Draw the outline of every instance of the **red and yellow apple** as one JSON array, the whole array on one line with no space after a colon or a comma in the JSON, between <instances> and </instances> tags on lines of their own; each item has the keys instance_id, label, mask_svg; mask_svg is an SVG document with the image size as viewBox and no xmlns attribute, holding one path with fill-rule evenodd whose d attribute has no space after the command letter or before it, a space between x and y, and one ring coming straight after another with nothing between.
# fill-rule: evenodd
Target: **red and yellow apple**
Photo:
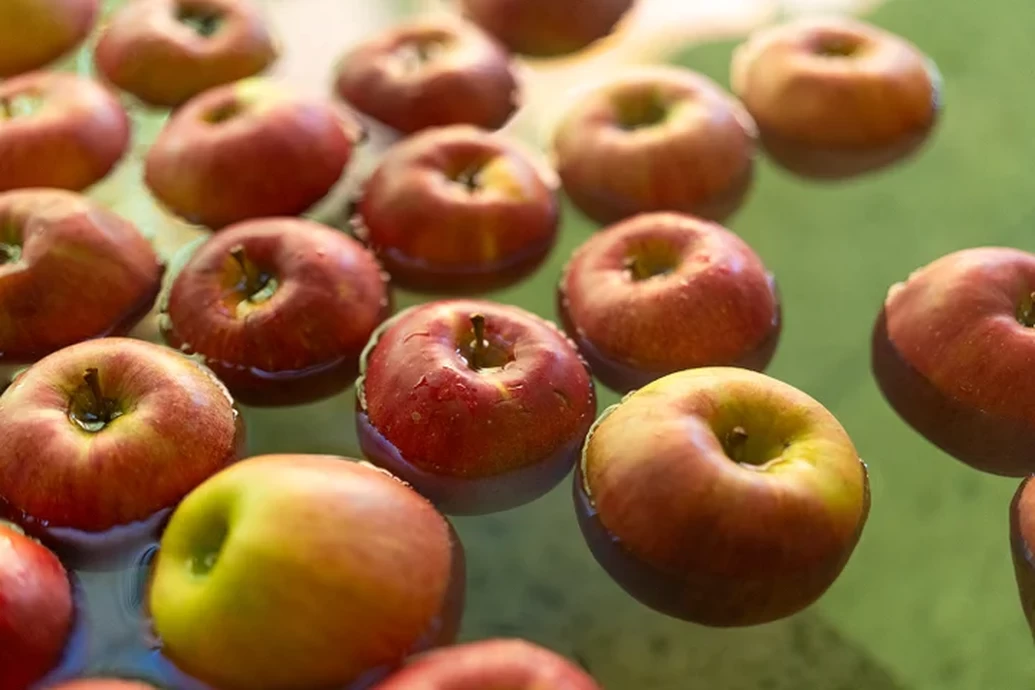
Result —
<instances>
[{"instance_id":1,"label":"red and yellow apple","mask_svg":"<svg viewBox=\"0 0 1035 690\"><path fill-rule=\"evenodd\" d=\"M1010 534L1011 550L1016 580L1023 612L1035 639L1035 555L1035 490L1035 484L1030 477L1026 477L1018 488L1011 503L1010 512Z\"/></svg>"},{"instance_id":2,"label":"red and yellow apple","mask_svg":"<svg viewBox=\"0 0 1035 690\"><path fill-rule=\"evenodd\" d=\"M714 627L746 626L775 621L800 611L815 602L839 576L859 538L869 511L868 473L843 427L821 404L796 388L757 372L739 368L716 367L687 370L656 380L605 412L590 432L574 484L576 510L581 528L596 559L621 587L644 604L670 616Z\"/></svg>"},{"instance_id":3,"label":"red and yellow apple","mask_svg":"<svg viewBox=\"0 0 1035 690\"><path fill-rule=\"evenodd\" d=\"M99 12L99 0L3 0L0 4L0 79L7 78L44 67L69 53L85 40L94 25Z\"/></svg>"}]
</instances>

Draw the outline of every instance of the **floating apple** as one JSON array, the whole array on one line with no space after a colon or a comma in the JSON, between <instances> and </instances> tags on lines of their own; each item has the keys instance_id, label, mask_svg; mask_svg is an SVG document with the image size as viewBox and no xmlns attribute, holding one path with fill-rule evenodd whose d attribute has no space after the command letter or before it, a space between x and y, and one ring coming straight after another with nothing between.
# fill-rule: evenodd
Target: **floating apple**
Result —
<instances>
[{"instance_id":1,"label":"floating apple","mask_svg":"<svg viewBox=\"0 0 1035 690\"><path fill-rule=\"evenodd\" d=\"M445 300L411 308L390 319L375 333L361 360L362 374L357 384L357 425L360 445L366 458L404 479L449 514L475 514L511 509L541 496L569 474L596 413L595 391L588 369L571 342L553 324L518 308L480 300Z\"/></svg>"},{"instance_id":2,"label":"floating apple","mask_svg":"<svg viewBox=\"0 0 1035 690\"><path fill-rule=\"evenodd\" d=\"M649 384L604 413L589 435L573 489L580 526L595 557L610 575L637 600L665 614L709 626L723 627L762 624L794 614L816 601L839 576L859 538L869 510L868 474L844 428L820 403L789 385L752 370L714 366L675 373Z\"/></svg>"},{"instance_id":3,"label":"floating apple","mask_svg":"<svg viewBox=\"0 0 1035 690\"><path fill-rule=\"evenodd\" d=\"M131 130L128 116L113 94L93 80L71 74L55 72L33 72L0 83L0 176L0 191L24 188L47 187L81 191L106 177L122 158L129 145Z\"/></svg>"},{"instance_id":4,"label":"floating apple","mask_svg":"<svg viewBox=\"0 0 1035 690\"><path fill-rule=\"evenodd\" d=\"M362 42L347 53L337 67L335 85L336 93L358 110L404 133L412 133L426 128L456 124L469 124L492 130L504 125L517 108L518 85L508 54L496 41L473 25L448 19L421 19L397 26Z\"/></svg>"},{"instance_id":5,"label":"floating apple","mask_svg":"<svg viewBox=\"0 0 1035 690\"><path fill-rule=\"evenodd\" d=\"M797 174L813 178L845 178L883 168L916 152L934 129L941 106L941 79L932 61L907 40L859 20L840 17L811 17L760 30L735 51L731 72L731 85L758 124L763 145L774 161Z\"/></svg>"},{"instance_id":6,"label":"floating apple","mask_svg":"<svg viewBox=\"0 0 1035 690\"><path fill-rule=\"evenodd\" d=\"M112 84L151 105L161 107L177 107L207 89L257 75L274 63L278 56L278 48L257 5L248 0L135 0L117 10L109 20L95 47L95 62L100 73Z\"/></svg>"},{"instance_id":7,"label":"floating apple","mask_svg":"<svg viewBox=\"0 0 1035 690\"><path fill-rule=\"evenodd\" d=\"M609 387L624 394L668 373L701 366L735 365L764 371L774 352L780 335L780 307L774 280L762 261L746 242L721 226L689 216L664 212L638 215L594 235L576 251L565 270L558 289L558 309L564 326L597 377Z\"/></svg>"},{"instance_id":8,"label":"floating apple","mask_svg":"<svg viewBox=\"0 0 1035 690\"><path fill-rule=\"evenodd\" d=\"M32 189L0 193L0 364L25 364L79 341L128 331L150 310L159 291L164 268L151 245L131 223L77 193L49 189Z\"/></svg>"},{"instance_id":9,"label":"floating apple","mask_svg":"<svg viewBox=\"0 0 1035 690\"><path fill-rule=\"evenodd\" d=\"M303 97L260 77L210 89L187 102L173 114L149 151L145 163L145 181L156 198L172 212L193 223L216 229L250 218L300 215L326 196L341 177L362 134L359 124L348 112L327 102Z\"/></svg>"},{"instance_id":10,"label":"floating apple","mask_svg":"<svg viewBox=\"0 0 1035 690\"><path fill-rule=\"evenodd\" d=\"M754 123L743 107L710 79L689 70L672 67L633 68L588 90L566 111L553 135L553 155L564 188L574 204L592 219L605 225L647 211L679 211L722 222L744 202L753 176L756 132Z\"/></svg>"},{"instance_id":11,"label":"floating apple","mask_svg":"<svg viewBox=\"0 0 1035 690\"><path fill-rule=\"evenodd\" d=\"M1035 555L1035 485L1029 477L1024 479L1016 492L1010 508L1010 530L1011 548L1016 578L1023 612L1035 639Z\"/></svg>"},{"instance_id":12,"label":"floating apple","mask_svg":"<svg viewBox=\"0 0 1035 690\"><path fill-rule=\"evenodd\" d=\"M167 344L182 351L201 355L239 402L261 406L305 403L332 395L351 385L358 374L359 356L377 325L391 314L391 301L386 278L375 259L361 244L344 233L308 220L276 218L243 222L229 227L202 244L174 280L159 321Z\"/></svg>"},{"instance_id":13,"label":"floating apple","mask_svg":"<svg viewBox=\"0 0 1035 690\"><path fill-rule=\"evenodd\" d=\"M0 4L0 79L9 77L41 68L69 53L84 40L90 32L98 15L99 0L3 0Z\"/></svg>"},{"instance_id":14,"label":"floating apple","mask_svg":"<svg viewBox=\"0 0 1035 690\"><path fill-rule=\"evenodd\" d=\"M427 130L392 146L367 182L354 219L357 235L368 244L399 286L412 290L448 293L488 291L513 284L534 271L548 255L556 241L559 219L555 180L516 143L503 136L465 125Z\"/></svg>"},{"instance_id":15,"label":"floating apple","mask_svg":"<svg viewBox=\"0 0 1035 690\"><path fill-rule=\"evenodd\" d=\"M175 511L162 540L148 596L154 626L166 653L181 669L222 690L301 690L345 687L361 678L370 679L399 665L410 654L454 640L465 593L463 550L449 524L426 500L390 474L341 457L288 455L251 458L220 473L191 493Z\"/></svg>"}]
</instances>

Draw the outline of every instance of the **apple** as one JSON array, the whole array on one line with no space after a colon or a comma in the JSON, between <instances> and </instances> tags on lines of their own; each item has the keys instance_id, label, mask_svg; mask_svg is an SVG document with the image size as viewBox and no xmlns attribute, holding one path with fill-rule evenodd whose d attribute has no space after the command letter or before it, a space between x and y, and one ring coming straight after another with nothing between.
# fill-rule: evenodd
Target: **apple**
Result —
<instances>
[{"instance_id":1,"label":"apple","mask_svg":"<svg viewBox=\"0 0 1035 690\"><path fill-rule=\"evenodd\" d=\"M590 432L573 486L579 524L595 558L622 588L645 605L677 618L716 628L769 623L801 611L820 597L838 577L858 542L869 510L868 473L843 427L820 403L790 385L751 370L728 367L706 367L670 374L644 387L604 413Z\"/></svg>"},{"instance_id":2,"label":"apple","mask_svg":"<svg viewBox=\"0 0 1035 690\"><path fill-rule=\"evenodd\" d=\"M773 161L802 176L819 179L843 179L881 169L918 151L934 129L942 104L940 76L933 62L909 41L860 20L843 17L808 17L759 30L735 51L731 68L732 89L742 100L759 127L762 144Z\"/></svg>"},{"instance_id":3,"label":"apple","mask_svg":"<svg viewBox=\"0 0 1035 690\"><path fill-rule=\"evenodd\" d=\"M259 76L208 90L187 102L174 113L148 152L145 162L145 180L152 193L169 211L189 221L215 230L251 218L300 215L325 197L341 177L362 134L358 121L347 111L328 102L302 96Z\"/></svg>"},{"instance_id":4,"label":"apple","mask_svg":"<svg viewBox=\"0 0 1035 690\"><path fill-rule=\"evenodd\" d=\"M76 193L51 189L29 189L0 193L0 364L27 364L62 348L87 339L128 332L150 311L159 291L164 269L153 247L130 222Z\"/></svg>"},{"instance_id":5,"label":"apple","mask_svg":"<svg viewBox=\"0 0 1035 690\"><path fill-rule=\"evenodd\" d=\"M1035 355L1035 254L1004 247L976 247L953 252L912 273L906 281L891 286L872 334L872 368L881 392L896 412L913 428L945 452L979 470L1005 476L1025 476L1035 472L1035 413L1035 385L1029 384L1028 370Z\"/></svg>"},{"instance_id":6,"label":"apple","mask_svg":"<svg viewBox=\"0 0 1035 690\"><path fill-rule=\"evenodd\" d=\"M498 129L506 123L517 108L518 84L508 53L493 39L473 25L449 19L418 19L389 29L358 44L343 57L336 68L335 92L356 109L401 132L409 134L428 128L456 124L468 124L491 130Z\"/></svg>"},{"instance_id":7,"label":"apple","mask_svg":"<svg viewBox=\"0 0 1035 690\"><path fill-rule=\"evenodd\" d=\"M89 34L96 20L99 10L99 0L3 0L0 4L0 79L7 78L44 67L74 50Z\"/></svg>"},{"instance_id":8,"label":"apple","mask_svg":"<svg viewBox=\"0 0 1035 690\"><path fill-rule=\"evenodd\" d=\"M4 431L4 442L0 447L0 508L4 517L45 538L59 528L93 534L145 520L173 506L202 481L237 458L243 449L243 425L228 393L209 370L186 356L152 343L126 338L99 338L67 347L43 358L19 375L0 397L0 426Z\"/></svg>"},{"instance_id":9,"label":"apple","mask_svg":"<svg viewBox=\"0 0 1035 690\"><path fill-rule=\"evenodd\" d=\"M775 282L758 255L741 238L719 225L678 213L658 212L637 215L594 235L576 251L564 270L558 289L558 311L566 330L590 365L595 375L612 390L627 393L669 373L697 367L727 365L764 370L774 354L781 328L780 307Z\"/></svg>"},{"instance_id":10,"label":"apple","mask_svg":"<svg viewBox=\"0 0 1035 690\"><path fill-rule=\"evenodd\" d=\"M74 680L48 687L47 690L157 690L154 686L140 681L125 679L109 679L95 678L85 679Z\"/></svg>"},{"instance_id":11,"label":"apple","mask_svg":"<svg viewBox=\"0 0 1035 690\"><path fill-rule=\"evenodd\" d=\"M377 686L372 690L601 690L599 685L583 670L555 652L521 639L489 639L429 652L419 657Z\"/></svg>"},{"instance_id":12,"label":"apple","mask_svg":"<svg viewBox=\"0 0 1035 690\"><path fill-rule=\"evenodd\" d=\"M0 690L27 690L55 668L60 661L72 630L73 612L72 588L65 568L54 554L13 527L0 522L0 672Z\"/></svg>"},{"instance_id":13,"label":"apple","mask_svg":"<svg viewBox=\"0 0 1035 690\"><path fill-rule=\"evenodd\" d=\"M279 50L258 6L247 0L136 0L115 11L100 36L94 52L95 64L103 77L117 87L156 107L177 107L205 90L260 74L276 61Z\"/></svg>"},{"instance_id":14,"label":"apple","mask_svg":"<svg viewBox=\"0 0 1035 690\"><path fill-rule=\"evenodd\" d=\"M563 113L552 140L553 157L565 191L578 208L597 223L609 224L646 211L672 211L688 213L719 222L730 216L745 201L753 176L757 130L750 116L739 103L708 78L686 69L674 67L634 67L589 88Z\"/></svg>"},{"instance_id":15,"label":"apple","mask_svg":"<svg viewBox=\"0 0 1035 690\"><path fill-rule=\"evenodd\" d=\"M1016 579L1023 611L1035 639L1035 555L1035 484L1030 477L1026 477L1018 488L1011 503L1010 512L1010 531L1011 549Z\"/></svg>"},{"instance_id":16,"label":"apple","mask_svg":"<svg viewBox=\"0 0 1035 690\"><path fill-rule=\"evenodd\" d=\"M106 177L127 152L131 136L131 125L126 112L112 93L96 81L71 74L55 72L32 72L0 83L0 183L0 192L22 188L45 187L82 191Z\"/></svg>"},{"instance_id":17,"label":"apple","mask_svg":"<svg viewBox=\"0 0 1035 690\"><path fill-rule=\"evenodd\" d=\"M597 410L592 376L572 343L552 323L519 308L481 300L458 299L438 301L413 307L386 321L375 333L361 359L361 375L357 385L357 431L363 454L373 463L404 479L447 514L476 514L500 511L519 506L546 493L570 473Z\"/></svg>"},{"instance_id":18,"label":"apple","mask_svg":"<svg viewBox=\"0 0 1035 690\"><path fill-rule=\"evenodd\" d=\"M340 688L398 667L407 656L455 639L464 595L464 551L450 525L430 503L392 475L368 465L330 456L283 455L252 458L221 472L192 492L175 511L161 542L148 593L150 613L165 654L184 671L222 690Z\"/></svg>"},{"instance_id":19,"label":"apple","mask_svg":"<svg viewBox=\"0 0 1035 690\"><path fill-rule=\"evenodd\" d=\"M391 147L364 186L352 223L357 235L370 246L398 285L411 290L451 294L489 291L514 284L538 268L556 243L560 211L556 195L557 181L518 144L507 138L465 124L422 131Z\"/></svg>"},{"instance_id":20,"label":"apple","mask_svg":"<svg viewBox=\"0 0 1035 690\"><path fill-rule=\"evenodd\" d=\"M227 228L204 242L174 279L158 321L167 344L184 352L199 355L227 386L236 401L259 406L294 404L314 401L337 393L351 385L358 374L359 356L376 327L391 314L392 304L386 277L372 254L349 235L311 221L288 218L271 218L243 222Z\"/></svg>"},{"instance_id":21,"label":"apple","mask_svg":"<svg viewBox=\"0 0 1035 690\"><path fill-rule=\"evenodd\" d=\"M459 5L463 15L493 35L513 52L533 57L551 58L579 52L611 34L634 5L636 0L460 0Z\"/></svg>"}]
</instances>

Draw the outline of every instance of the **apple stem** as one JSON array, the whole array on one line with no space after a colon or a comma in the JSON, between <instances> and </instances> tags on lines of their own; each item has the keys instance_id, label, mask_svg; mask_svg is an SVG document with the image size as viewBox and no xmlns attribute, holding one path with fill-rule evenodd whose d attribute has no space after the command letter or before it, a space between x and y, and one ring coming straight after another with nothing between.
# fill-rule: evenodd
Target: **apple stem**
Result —
<instances>
[{"instance_id":1,"label":"apple stem","mask_svg":"<svg viewBox=\"0 0 1035 690\"><path fill-rule=\"evenodd\" d=\"M1017 316L1018 321L1023 325L1027 327L1035 327L1035 292L1032 292L1023 300L1019 308Z\"/></svg>"},{"instance_id":2,"label":"apple stem","mask_svg":"<svg viewBox=\"0 0 1035 690\"><path fill-rule=\"evenodd\" d=\"M88 368L84 375L84 380L87 385L90 392L93 397L94 406L98 410L104 407L104 398L100 388L97 368ZM101 416L99 413L97 416Z\"/></svg>"},{"instance_id":3,"label":"apple stem","mask_svg":"<svg viewBox=\"0 0 1035 690\"><path fill-rule=\"evenodd\" d=\"M749 436L745 429L740 426L736 426L727 434L724 445L727 455L734 461L740 463L744 462L744 454Z\"/></svg>"},{"instance_id":4,"label":"apple stem","mask_svg":"<svg viewBox=\"0 0 1035 690\"><path fill-rule=\"evenodd\" d=\"M470 361L471 367L476 371L482 369L484 362L484 357L487 344L484 337L485 329L485 317L481 314L473 314L470 318L472 324L474 335L474 339Z\"/></svg>"},{"instance_id":5,"label":"apple stem","mask_svg":"<svg viewBox=\"0 0 1035 690\"><path fill-rule=\"evenodd\" d=\"M469 192L475 192L480 188L481 184L480 177L481 169L476 166L472 166L459 174L455 179L456 182L464 187Z\"/></svg>"},{"instance_id":6,"label":"apple stem","mask_svg":"<svg viewBox=\"0 0 1035 690\"><path fill-rule=\"evenodd\" d=\"M243 289L249 297L254 296L264 290L269 282L269 277L256 270L254 264L248 260L243 246L237 245L231 249L230 253L239 266L244 278Z\"/></svg>"}]
</instances>

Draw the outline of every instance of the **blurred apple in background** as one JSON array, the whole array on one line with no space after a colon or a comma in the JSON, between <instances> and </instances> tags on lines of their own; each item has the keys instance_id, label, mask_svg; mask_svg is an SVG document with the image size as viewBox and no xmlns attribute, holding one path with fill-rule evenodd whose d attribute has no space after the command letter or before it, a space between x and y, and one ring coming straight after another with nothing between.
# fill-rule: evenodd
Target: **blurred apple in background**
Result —
<instances>
[{"instance_id":1,"label":"blurred apple in background","mask_svg":"<svg viewBox=\"0 0 1035 690\"><path fill-rule=\"evenodd\" d=\"M98 15L99 0L3 0L0 4L0 78L6 78L43 67L69 53L87 38Z\"/></svg>"},{"instance_id":2,"label":"blurred apple in background","mask_svg":"<svg viewBox=\"0 0 1035 690\"><path fill-rule=\"evenodd\" d=\"M1035 484L1029 476L1018 487L1010 507L1010 532L1011 550L1016 580L1023 612L1035 639L1035 555L1035 490Z\"/></svg>"}]
</instances>

